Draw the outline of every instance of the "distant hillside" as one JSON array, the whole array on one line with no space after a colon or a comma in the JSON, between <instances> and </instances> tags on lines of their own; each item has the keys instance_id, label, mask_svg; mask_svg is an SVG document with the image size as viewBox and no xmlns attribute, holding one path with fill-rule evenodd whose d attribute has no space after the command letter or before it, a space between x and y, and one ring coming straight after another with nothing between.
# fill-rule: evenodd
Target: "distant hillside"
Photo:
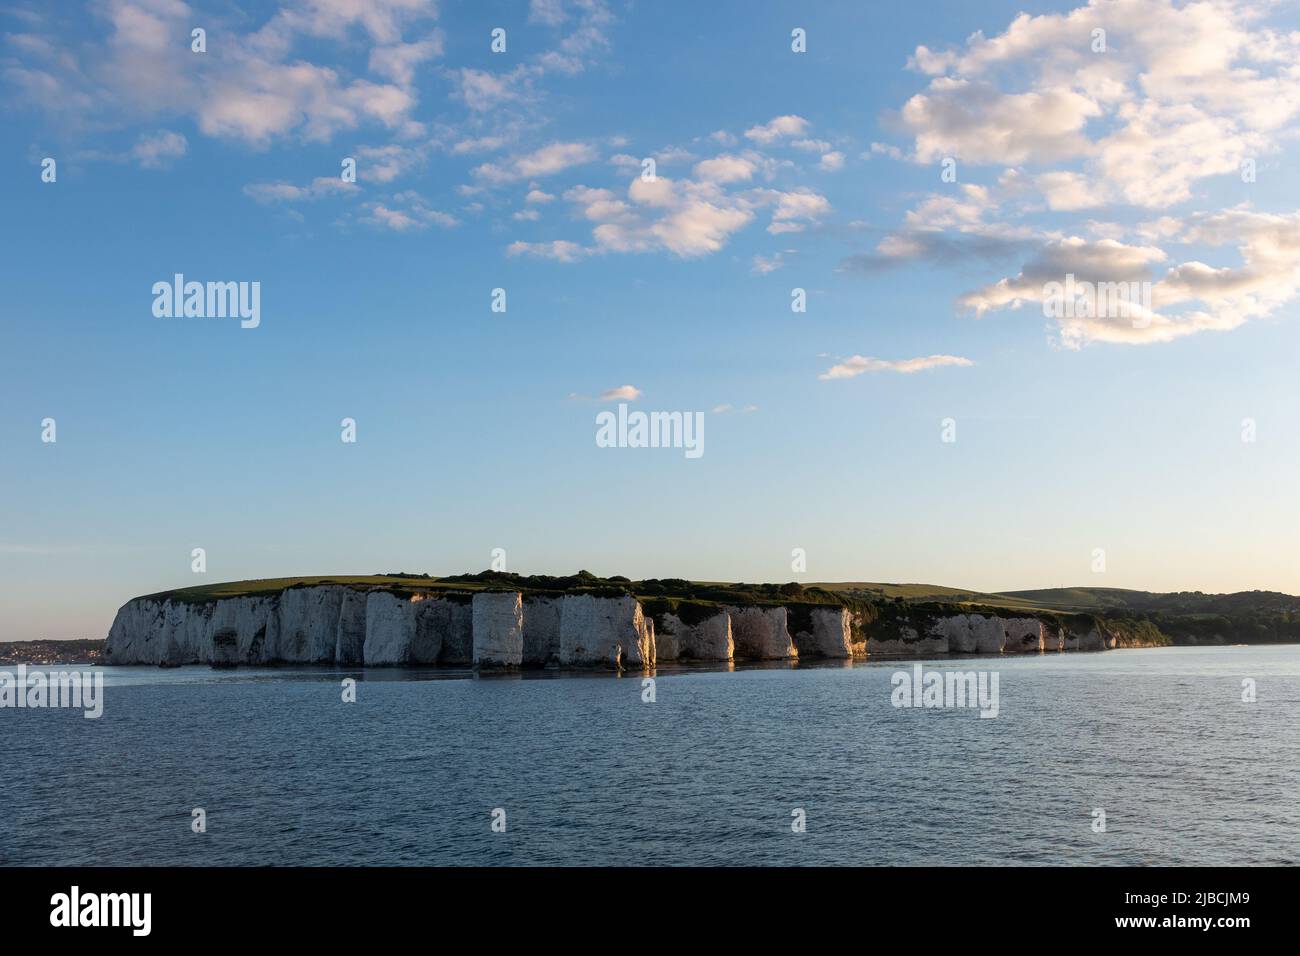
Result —
<instances>
[{"instance_id":1,"label":"distant hillside","mask_svg":"<svg viewBox=\"0 0 1300 956\"><path fill-rule=\"evenodd\" d=\"M1004 596L1009 599L1030 601L1068 611L1085 611L1105 613L1126 613L1150 620L1177 643L1249 643L1300 642L1300 597L1272 591L1249 591L1224 594L1209 594L1197 591L1160 593L1110 588L1066 588L1008 592Z\"/></svg>"}]
</instances>

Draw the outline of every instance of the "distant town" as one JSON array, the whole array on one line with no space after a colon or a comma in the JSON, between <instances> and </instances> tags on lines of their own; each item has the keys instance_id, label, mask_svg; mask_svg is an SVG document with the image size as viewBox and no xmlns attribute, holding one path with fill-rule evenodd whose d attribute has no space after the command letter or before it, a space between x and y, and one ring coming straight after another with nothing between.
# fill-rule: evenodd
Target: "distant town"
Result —
<instances>
[{"instance_id":1,"label":"distant town","mask_svg":"<svg viewBox=\"0 0 1300 956\"><path fill-rule=\"evenodd\" d=\"M50 665L100 663L105 643L104 639L71 639L67 640L44 640L0 642L0 666L11 666L20 664L35 665Z\"/></svg>"}]
</instances>

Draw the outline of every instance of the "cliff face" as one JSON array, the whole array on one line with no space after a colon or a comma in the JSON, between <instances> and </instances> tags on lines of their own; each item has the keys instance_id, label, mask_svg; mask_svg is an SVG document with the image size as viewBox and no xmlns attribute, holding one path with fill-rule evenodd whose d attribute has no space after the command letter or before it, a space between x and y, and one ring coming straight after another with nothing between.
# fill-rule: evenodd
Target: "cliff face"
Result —
<instances>
[{"instance_id":1,"label":"cliff face","mask_svg":"<svg viewBox=\"0 0 1300 956\"><path fill-rule=\"evenodd\" d=\"M1023 616L890 608L886 614L827 605L760 606L660 605L652 618L632 595L530 594L508 591L394 593L384 590L324 584L286 589L276 594L218 599L199 603L153 598L136 599L121 607L108 636L104 658L110 664L319 664L389 666L435 665L492 668L535 666L646 668L673 661L791 660L800 658L913 657L965 654L998 655L1152 646L1169 640L1145 622Z\"/></svg>"},{"instance_id":2,"label":"cliff face","mask_svg":"<svg viewBox=\"0 0 1300 956\"><path fill-rule=\"evenodd\" d=\"M794 643L800 655L839 659L853 657L852 616L845 608L817 608L810 611L809 630L790 628L794 632Z\"/></svg>"},{"instance_id":3,"label":"cliff face","mask_svg":"<svg viewBox=\"0 0 1300 956\"><path fill-rule=\"evenodd\" d=\"M518 667L523 661L523 624L522 597L519 592L475 594L472 600L472 640L474 665L481 667Z\"/></svg>"},{"instance_id":4,"label":"cliff face","mask_svg":"<svg viewBox=\"0 0 1300 956\"><path fill-rule=\"evenodd\" d=\"M735 649L731 617L724 609L719 609L712 614L693 623L686 623L677 614L666 612L656 618L656 660L664 662L677 660L726 662L733 660Z\"/></svg>"},{"instance_id":5,"label":"cliff face","mask_svg":"<svg viewBox=\"0 0 1300 956\"><path fill-rule=\"evenodd\" d=\"M524 666L537 666L558 665L560 658L560 626L563 597L529 595L523 599L523 643L522 658Z\"/></svg>"},{"instance_id":6,"label":"cliff face","mask_svg":"<svg viewBox=\"0 0 1300 956\"><path fill-rule=\"evenodd\" d=\"M583 594L564 596L561 605L559 647L559 663L563 666L609 666L615 668L626 666L644 667L655 664L655 640L653 622L645 617L640 602L631 596L603 598Z\"/></svg>"},{"instance_id":7,"label":"cliff face","mask_svg":"<svg viewBox=\"0 0 1300 956\"><path fill-rule=\"evenodd\" d=\"M728 607L727 612L731 618L736 657L753 660L776 660L794 658L799 655L787 627L787 609L783 607Z\"/></svg>"}]
</instances>

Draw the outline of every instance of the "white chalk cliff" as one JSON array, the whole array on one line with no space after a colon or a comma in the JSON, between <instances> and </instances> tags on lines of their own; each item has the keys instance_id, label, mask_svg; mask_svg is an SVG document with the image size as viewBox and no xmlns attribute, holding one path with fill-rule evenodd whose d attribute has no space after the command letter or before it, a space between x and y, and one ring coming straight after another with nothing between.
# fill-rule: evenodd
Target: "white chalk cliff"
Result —
<instances>
[{"instance_id":1,"label":"white chalk cliff","mask_svg":"<svg viewBox=\"0 0 1300 956\"><path fill-rule=\"evenodd\" d=\"M641 604L632 596L605 598L581 594L564 596L560 618L559 663L563 666L582 666L605 665L616 668L627 666L649 666L655 664L655 642L653 622L644 616Z\"/></svg>"},{"instance_id":2,"label":"white chalk cliff","mask_svg":"<svg viewBox=\"0 0 1300 956\"><path fill-rule=\"evenodd\" d=\"M727 611L731 619L736 656L752 660L778 660L798 657L798 653L788 629L786 607L728 607Z\"/></svg>"},{"instance_id":3,"label":"white chalk cliff","mask_svg":"<svg viewBox=\"0 0 1300 956\"><path fill-rule=\"evenodd\" d=\"M887 618L839 606L797 604L791 606L697 606L647 614L640 600L628 594L524 594L518 591L417 590L409 592L321 583L260 595L193 601L164 596L134 599L120 609L108 635L105 661L112 664L320 664L377 666L598 667L642 669L676 661L795 660L806 658L916 657L955 654L993 655L1091 650L1141 645L1141 636L1095 618L1044 619L1023 614L957 613L893 608Z\"/></svg>"},{"instance_id":4,"label":"white chalk cliff","mask_svg":"<svg viewBox=\"0 0 1300 956\"><path fill-rule=\"evenodd\" d=\"M730 614L722 608L697 623L688 624L675 614L668 611L656 619L656 660L660 662L680 660L717 662L734 660L734 641Z\"/></svg>"},{"instance_id":5,"label":"white chalk cliff","mask_svg":"<svg viewBox=\"0 0 1300 956\"><path fill-rule=\"evenodd\" d=\"M490 592L474 594L472 601L472 632L473 662L475 666L502 667L518 667L523 661L523 626L522 595L518 592Z\"/></svg>"}]
</instances>

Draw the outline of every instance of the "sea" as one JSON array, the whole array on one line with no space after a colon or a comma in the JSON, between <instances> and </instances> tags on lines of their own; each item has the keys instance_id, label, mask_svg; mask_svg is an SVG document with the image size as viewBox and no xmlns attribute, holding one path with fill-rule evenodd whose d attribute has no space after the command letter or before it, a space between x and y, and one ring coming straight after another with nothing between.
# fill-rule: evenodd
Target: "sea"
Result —
<instances>
[{"instance_id":1,"label":"sea","mask_svg":"<svg viewBox=\"0 0 1300 956\"><path fill-rule=\"evenodd\" d=\"M88 720L80 709L0 708L0 865L419 865L423 866L598 865L1294 865L1300 862L1300 645L1141 649L1031 656L666 669L648 675L543 671L501 675L418 669L59 667L103 674L103 716ZM917 662L928 672L997 676L997 717L968 706L921 706L898 688Z\"/></svg>"}]
</instances>

